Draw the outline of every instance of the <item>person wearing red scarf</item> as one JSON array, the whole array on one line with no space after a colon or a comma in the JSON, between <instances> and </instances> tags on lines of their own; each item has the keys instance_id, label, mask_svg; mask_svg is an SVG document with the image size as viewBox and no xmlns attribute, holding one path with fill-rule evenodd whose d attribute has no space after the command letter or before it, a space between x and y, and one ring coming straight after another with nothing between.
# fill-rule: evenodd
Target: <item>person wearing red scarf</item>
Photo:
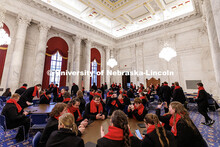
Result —
<instances>
[{"instance_id":1,"label":"person wearing red scarf","mask_svg":"<svg viewBox=\"0 0 220 147\"><path fill-rule=\"evenodd\" d=\"M183 104L185 103L186 99L185 95L182 88L180 87L178 82L176 82L174 83L175 87L173 93L173 101L178 101ZM186 108L186 105L185 106Z\"/></svg>"},{"instance_id":2,"label":"person wearing red scarf","mask_svg":"<svg viewBox=\"0 0 220 147\"><path fill-rule=\"evenodd\" d=\"M50 104L51 96L51 92L49 91L44 92L40 97L40 101L39 104Z\"/></svg>"},{"instance_id":3,"label":"person wearing red scarf","mask_svg":"<svg viewBox=\"0 0 220 147\"><path fill-rule=\"evenodd\" d=\"M103 120L107 118L107 113L104 107L103 103L101 103L101 101L100 96L96 95L95 95L90 103L87 104L85 110L84 118L95 120L97 119L101 119Z\"/></svg>"},{"instance_id":4,"label":"person wearing red scarf","mask_svg":"<svg viewBox=\"0 0 220 147\"><path fill-rule=\"evenodd\" d=\"M95 90L93 88L90 92L89 99L91 101L95 95Z\"/></svg>"},{"instance_id":5,"label":"person wearing red scarf","mask_svg":"<svg viewBox=\"0 0 220 147\"><path fill-rule=\"evenodd\" d=\"M167 82L164 82L164 85L162 86L161 93L160 92L162 100L167 102L168 106L169 105L171 98L172 94L171 93L171 88L169 87Z\"/></svg>"},{"instance_id":6,"label":"person wearing red scarf","mask_svg":"<svg viewBox=\"0 0 220 147\"><path fill-rule=\"evenodd\" d=\"M142 99L142 103L145 107L147 104L147 100L148 102L147 98L143 92L142 92L140 93L139 94L141 101Z\"/></svg>"},{"instance_id":7,"label":"person wearing red scarf","mask_svg":"<svg viewBox=\"0 0 220 147\"><path fill-rule=\"evenodd\" d=\"M38 84L33 87L28 88L21 96L18 102L19 105L23 108L25 108L29 106L30 105L32 105L33 98L35 97L39 98L39 92L41 88L41 84Z\"/></svg>"},{"instance_id":8,"label":"person wearing red scarf","mask_svg":"<svg viewBox=\"0 0 220 147\"><path fill-rule=\"evenodd\" d=\"M4 115L6 119L6 123L7 129L11 129L16 128L20 126L24 126L26 136L24 136L23 128L24 127L19 128L18 134L16 136L16 140L18 141L22 141L24 138L25 137L26 140L27 136L30 126L30 119L27 117L28 113L28 112L22 110L22 107L17 103L18 99L19 101L20 95L16 93L14 94L13 94L11 98L7 101L5 106L4 107L2 111L2 115Z\"/></svg>"},{"instance_id":9,"label":"person wearing red scarf","mask_svg":"<svg viewBox=\"0 0 220 147\"><path fill-rule=\"evenodd\" d=\"M124 103L123 99L123 95L121 93L118 97L117 99L117 94L113 94L109 100L108 101L107 105L111 106L110 107L110 110L109 115L111 116L114 111L120 109L118 110L122 110L123 111L125 106Z\"/></svg>"},{"instance_id":10,"label":"person wearing red scarf","mask_svg":"<svg viewBox=\"0 0 220 147\"><path fill-rule=\"evenodd\" d=\"M25 84L27 83L23 84L23 86L16 90L15 93L19 93L17 94L21 95L25 92L27 88L27 84Z\"/></svg>"},{"instance_id":11,"label":"person wearing red scarf","mask_svg":"<svg viewBox=\"0 0 220 147\"><path fill-rule=\"evenodd\" d=\"M111 121L110 125L108 129L108 133L104 135L104 131L102 125L101 128L101 137L103 138L98 139L97 144L98 147L121 147L126 146L135 147L139 147L141 143L141 141L136 137L132 135L130 130L128 126L128 121L127 117L124 112L120 110L117 110L113 112L113 113L110 120ZM126 134L128 135L125 135Z\"/></svg>"},{"instance_id":12,"label":"person wearing red scarf","mask_svg":"<svg viewBox=\"0 0 220 147\"><path fill-rule=\"evenodd\" d=\"M59 91L58 83L57 85L56 83L52 91L53 95L53 102L57 102Z\"/></svg>"},{"instance_id":13,"label":"person wearing red scarf","mask_svg":"<svg viewBox=\"0 0 220 147\"><path fill-rule=\"evenodd\" d=\"M134 101L134 105L129 105L128 108L128 115L131 119L133 117L135 119L139 121L143 121L144 118L147 113L147 111L142 103L142 100L139 98L135 98Z\"/></svg>"},{"instance_id":14,"label":"person wearing red scarf","mask_svg":"<svg viewBox=\"0 0 220 147\"><path fill-rule=\"evenodd\" d=\"M209 126L213 124L214 124L215 120L213 120L209 117L207 113L208 111L208 98L207 93L204 88L202 83L197 83L198 91L197 99L195 101L197 102L198 106L198 112L204 116L205 120L206 121L201 123L208 126Z\"/></svg>"},{"instance_id":15,"label":"person wearing red scarf","mask_svg":"<svg viewBox=\"0 0 220 147\"><path fill-rule=\"evenodd\" d=\"M52 81L51 83L48 87L50 92L51 91L52 91L54 87L54 83Z\"/></svg>"},{"instance_id":16,"label":"person wearing red scarf","mask_svg":"<svg viewBox=\"0 0 220 147\"><path fill-rule=\"evenodd\" d=\"M163 116L160 116L160 110L162 106L162 104L158 106L156 110L156 114L161 122L165 124L163 125L168 125L170 126L170 130L173 134L175 136L176 142L178 147L184 147L188 146L192 147L197 146L207 146L207 145L202 136L196 127L191 119L190 120L189 114L188 112L180 102L174 101L175 102L171 102L169 106L169 113Z\"/></svg>"},{"instance_id":17,"label":"person wearing red scarf","mask_svg":"<svg viewBox=\"0 0 220 147\"><path fill-rule=\"evenodd\" d=\"M64 88L62 89L61 90L56 102L63 102L64 98L63 99L64 94L66 91Z\"/></svg>"},{"instance_id":18,"label":"person wearing red scarf","mask_svg":"<svg viewBox=\"0 0 220 147\"><path fill-rule=\"evenodd\" d=\"M163 126L160 122L157 116L157 115L150 113L146 115L144 119L146 128L147 128L147 134L142 138L144 138L142 142L142 146L151 146L158 147L165 146L176 147L176 144L174 135L169 131L165 130Z\"/></svg>"},{"instance_id":19,"label":"person wearing red scarf","mask_svg":"<svg viewBox=\"0 0 220 147\"><path fill-rule=\"evenodd\" d=\"M46 144L48 139L52 132L58 130L59 117L63 114L67 112L66 106L68 106L64 103L57 103L52 110L50 114L50 116L47 122L47 124L43 131L43 132L40 139L39 144L40 147L44 147Z\"/></svg>"},{"instance_id":20,"label":"person wearing red scarf","mask_svg":"<svg viewBox=\"0 0 220 147\"><path fill-rule=\"evenodd\" d=\"M78 98L74 98L76 99L73 99L70 101L69 102L67 105L67 112L72 114L73 115L75 119L75 124L76 122L77 126L81 125L85 128L88 124L88 120L86 119L83 120L83 118L79 109L80 104L80 100Z\"/></svg>"},{"instance_id":21,"label":"person wearing red scarf","mask_svg":"<svg viewBox=\"0 0 220 147\"><path fill-rule=\"evenodd\" d=\"M67 103L66 104L70 101L71 101L71 97L70 93L66 91L63 96L63 103Z\"/></svg>"}]
</instances>

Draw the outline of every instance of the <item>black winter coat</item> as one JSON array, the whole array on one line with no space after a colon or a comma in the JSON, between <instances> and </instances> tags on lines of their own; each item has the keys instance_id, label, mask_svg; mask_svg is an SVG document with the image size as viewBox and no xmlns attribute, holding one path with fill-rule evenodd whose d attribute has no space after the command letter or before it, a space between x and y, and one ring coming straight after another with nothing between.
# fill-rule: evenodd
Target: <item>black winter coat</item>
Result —
<instances>
[{"instance_id":1,"label":"black winter coat","mask_svg":"<svg viewBox=\"0 0 220 147\"><path fill-rule=\"evenodd\" d=\"M177 88L179 89L175 89L173 92L173 101L177 101L183 104L185 103L186 99L183 91L182 88Z\"/></svg>"}]
</instances>

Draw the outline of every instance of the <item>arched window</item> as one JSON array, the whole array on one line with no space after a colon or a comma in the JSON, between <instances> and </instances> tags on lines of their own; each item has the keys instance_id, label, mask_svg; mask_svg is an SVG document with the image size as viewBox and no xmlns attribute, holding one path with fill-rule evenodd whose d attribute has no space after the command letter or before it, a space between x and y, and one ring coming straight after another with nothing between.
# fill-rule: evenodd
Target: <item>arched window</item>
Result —
<instances>
[{"instance_id":1,"label":"arched window","mask_svg":"<svg viewBox=\"0 0 220 147\"><path fill-rule=\"evenodd\" d=\"M92 74L91 81L91 85L92 87L93 83L95 83L97 87L97 63L95 59L92 63Z\"/></svg>"},{"instance_id":2,"label":"arched window","mask_svg":"<svg viewBox=\"0 0 220 147\"><path fill-rule=\"evenodd\" d=\"M54 84L58 84L59 87L60 80L60 76L62 61L62 56L58 53L60 52L56 52L53 56L52 54L51 60L51 64L50 69L51 72L50 77L50 83L53 82Z\"/></svg>"}]
</instances>

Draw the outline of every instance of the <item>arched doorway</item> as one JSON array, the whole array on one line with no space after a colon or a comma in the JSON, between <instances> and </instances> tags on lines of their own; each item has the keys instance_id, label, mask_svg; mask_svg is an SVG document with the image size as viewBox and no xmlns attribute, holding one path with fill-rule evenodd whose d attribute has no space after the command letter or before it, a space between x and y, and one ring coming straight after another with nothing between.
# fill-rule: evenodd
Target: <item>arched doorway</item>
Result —
<instances>
[{"instance_id":1,"label":"arched doorway","mask_svg":"<svg viewBox=\"0 0 220 147\"><path fill-rule=\"evenodd\" d=\"M4 45L0 46L0 66L1 64L0 69L0 82L1 84L2 74L3 76L4 65L6 57L7 49L8 49L8 45ZM8 35L9 36L10 36L10 32L8 27L6 26L8 25L3 24L3 28Z\"/></svg>"},{"instance_id":2,"label":"arched doorway","mask_svg":"<svg viewBox=\"0 0 220 147\"><path fill-rule=\"evenodd\" d=\"M42 85L43 89L48 88L49 83L52 82L59 85L59 87L64 86L66 86L66 76L64 75L60 75L59 72L55 72L55 70L58 71L66 71L67 69L68 51L68 46L66 42L66 41L59 37L53 37L48 40L47 45L44 69L44 73ZM47 70L53 71L49 76Z\"/></svg>"},{"instance_id":3,"label":"arched doorway","mask_svg":"<svg viewBox=\"0 0 220 147\"><path fill-rule=\"evenodd\" d=\"M97 87L100 88L101 82L101 75L97 75L97 72L101 72L101 55L99 51L95 48L92 48L91 51L91 62L90 71L93 71L92 77L90 79L90 87L94 84L92 83L96 83Z\"/></svg>"}]
</instances>

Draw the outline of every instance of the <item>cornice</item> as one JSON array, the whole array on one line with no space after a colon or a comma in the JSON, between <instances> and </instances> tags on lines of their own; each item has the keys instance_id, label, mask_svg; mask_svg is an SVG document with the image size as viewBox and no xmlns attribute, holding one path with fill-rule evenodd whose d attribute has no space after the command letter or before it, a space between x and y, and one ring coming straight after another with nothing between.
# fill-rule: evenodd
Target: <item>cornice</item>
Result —
<instances>
[{"instance_id":1,"label":"cornice","mask_svg":"<svg viewBox=\"0 0 220 147\"><path fill-rule=\"evenodd\" d=\"M38 0L18 0L23 3L25 3L24 4L37 9L51 15L64 21L69 22L82 29L94 33L98 35L100 35L105 38L109 40L116 41L115 38L108 34L101 31L94 27L90 25L85 22L82 21L77 18L66 13L56 8L51 6L48 4Z\"/></svg>"},{"instance_id":2,"label":"cornice","mask_svg":"<svg viewBox=\"0 0 220 147\"><path fill-rule=\"evenodd\" d=\"M109 40L109 39L117 43L119 43L126 40L132 39L143 36L149 33L159 30L163 29L165 24L165 27L170 27L174 25L188 21L202 16L201 12L199 7L200 5L198 0L195 0L194 7L195 5L195 10L191 13L186 15L175 18L171 20L167 20L166 22L162 22L162 23L151 26L135 32L121 37L114 37L86 23L77 18L66 13L56 8L51 6L48 4L38 0L18 0L21 2L27 5L32 7L58 18L62 20L70 23L84 30L94 33L103 37ZM77 34L75 35L79 35L81 34Z\"/></svg>"}]
</instances>

